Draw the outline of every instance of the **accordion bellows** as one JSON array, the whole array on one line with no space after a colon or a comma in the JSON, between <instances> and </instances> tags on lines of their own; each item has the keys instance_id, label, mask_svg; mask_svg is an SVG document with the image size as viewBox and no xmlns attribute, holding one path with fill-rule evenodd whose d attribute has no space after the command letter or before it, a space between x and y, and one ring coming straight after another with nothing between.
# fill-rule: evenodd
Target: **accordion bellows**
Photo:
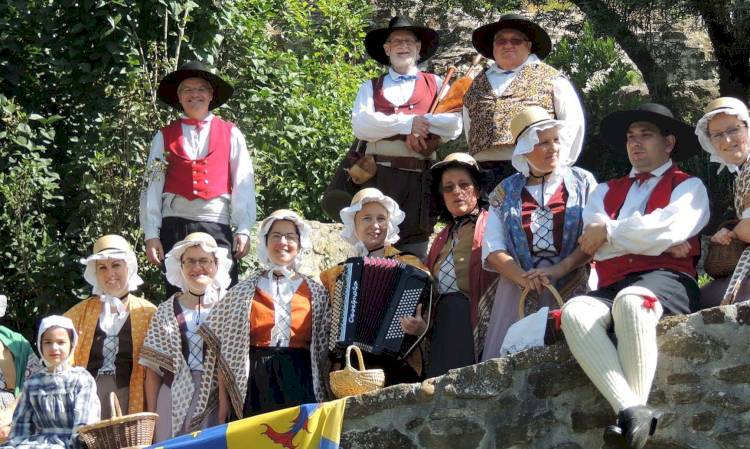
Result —
<instances>
[{"instance_id":1,"label":"accordion bellows","mask_svg":"<svg viewBox=\"0 0 750 449\"><path fill-rule=\"evenodd\" d=\"M329 350L344 349L350 345L355 345L372 354L385 354L403 358L409 353L421 337L406 335L401 328L400 319L407 316L413 316L419 303L430 301L431 282L428 274L410 265L402 263L395 259L378 257L355 257L347 260L343 265L343 271L337 280L331 304L332 319Z\"/></svg>"}]
</instances>

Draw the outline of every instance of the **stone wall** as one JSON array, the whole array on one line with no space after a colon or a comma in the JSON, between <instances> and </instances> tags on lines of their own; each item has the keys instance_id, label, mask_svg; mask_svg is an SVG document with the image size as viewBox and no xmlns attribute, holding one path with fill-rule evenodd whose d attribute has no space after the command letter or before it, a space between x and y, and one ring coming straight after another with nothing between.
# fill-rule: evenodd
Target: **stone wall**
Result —
<instances>
[{"instance_id":1,"label":"stone wall","mask_svg":"<svg viewBox=\"0 0 750 449\"><path fill-rule=\"evenodd\" d=\"M614 412L586 377L563 342L553 346L526 351L515 355L452 371L444 376L417 384L398 385L374 393L350 398L347 404L342 447L361 449L412 449L423 448L446 449L501 448L577 449L603 448L602 433L605 426L614 422ZM649 403L664 411L658 432L646 447L652 449L750 449L750 353L746 344L750 339L750 303L706 310L689 316L664 318L659 327L659 365Z\"/></svg>"}]
</instances>

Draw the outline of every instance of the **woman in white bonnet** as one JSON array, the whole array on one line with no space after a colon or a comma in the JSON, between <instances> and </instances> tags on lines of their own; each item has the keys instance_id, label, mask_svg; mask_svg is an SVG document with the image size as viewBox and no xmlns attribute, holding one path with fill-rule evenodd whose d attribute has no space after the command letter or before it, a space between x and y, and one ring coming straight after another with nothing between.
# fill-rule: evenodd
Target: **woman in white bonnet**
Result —
<instances>
[{"instance_id":1,"label":"woman in white bonnet","mask_svg":"<svg viewBox=\"0 0 750 449\"><path fill-rule=\"evenodd\" d=\"M95 242L92 255L80 261L85 267L84 278L92 287L92 296L80 302L66 312L65 316L72 320L80 339L74 354L74 365L86 368L96 379L100 402L108 405L110 392L116 393L122 409L128 413L137 413L145 411L144 394L145 370L138 362L142 345L151 319L157 308L152 303L131 293L143 283L139 276L136 256L130 244L120 235L105 235ZM102 419L111 417L110 407L103 407Z\"/></svg>"},{"instance_id":2,"label":"woman in white bonnet","mask_svg":"<svg viewBox=\"0 0 750 449\"><path fill-rule=\"evenodd\" d=\"M364 188L357 192L352 199L350 206L342 209L339 214L344 227L340 236L353 246L355 256L383 257L394 258L405 264L411 265L429 274L427 267L415 255L401 252L393 246L399 239L399 226L403 221L405 216L395 201L375 188ZM384 369L386 376L386 386L403 382L415 382L421 379L423 368L422 348L418 347L407 356L405 363L392 357L378 356L368 353L364 354L366 365ZM404 318L401 324L405 332L412 335L420 335L424 333L427 325L422 316L422 306L419 305L414 317ZM321 282L328 289L329 297L332 297L337 280L343 271L343 266L339 264L320 273ZM342 361L342 354L334 354L336 360L332 369L338 369Z\"/></svg>"},{"instance_id":3,"label":"woman in white bonnet","mask_svg":"<svg viewBox=\"0 0 750 449\"><path fill-rule=\"evenodd\" d=\"M197 332L199 326L209 315L212 309L223 297L231 282L230 273L232 262L226 248L220 247L211 235L201 232L188 234L182 241L175 244L165 258L167 280L181 291L160 304L151 324L141 353L140 364L146 367L146 395L147 411L158 413L160 417L155 430L154 442L162 441L178 435L209 427L217 424L218 384L214 371L207 371L204 364L203 339Z\"/></svg>"},{"instance_id":4,"label":"woman in white bonnet","mask_svg":"<svg viewBox=\"0 0 750 449\"><path fill-rule=\"evenodd\" d=\"M552 282L559 289L568 282L577 282L579 277L572 274L590 259L578 247L578 239L583 229L582 212L591 192L597 184L592 174L585 170L572 166L578 158L578 151L574 150L566 122L551 118L545 109L533 105L524 109L511 120L511 130L516 144L511 161L518 172L502 181L490 197L490 216L482 246L483 268L497 272L500 276L481 360L499 357L502 343L509 327L519 319L517 310L521 291L527 287L541 296L533 306L527 298L527 313L534 312L543 306L551 306L555 303L543 286ZM580 292L586 291L585 281L574 285Z\"/></svg>"},{"instance_id":5,"label":"woman in white bonnet","mask_svg":"<svg viewBox=\"0 0 750 449\"><path fill-rule=\"evenodd\" d=\"M219 422L251 416L301 404L326 400L328 327L329 323L327 292L321 284L298 271L307 252L312 249L309 225L295 212L288 210L276 210L262 222L258 234L257 255L264 268L231 288L225 298L217 304L199 330L206 344L205 364L217 363L219 386Z\"/></svg>"},{"instance_id":6,"label":"woman in white bonnet","mask_svg":"<svg viewBox=\"0 0 750 449\"><path fill-rule=\"evenodd\" d=\"M710 102L705 109L705 113L698 123L695 132L704 151L710 153L710 160L719 164L718 173L726 168L735 175L734 194L733 202L734 208L734 219L731 225L726 225L717 231L711 238L712 242L728 246L734 238L750 243L750 166L747 162L750 155L750 118L746 105L740 100L730 97L721 97ZM720 304L730 283L732 275L712 281L701 289L701 307L712 307ZM739 283L736 302L750 299L750 285L748 285L746 273L736 273L734 283Z\"/></svg>"}]
</instances>

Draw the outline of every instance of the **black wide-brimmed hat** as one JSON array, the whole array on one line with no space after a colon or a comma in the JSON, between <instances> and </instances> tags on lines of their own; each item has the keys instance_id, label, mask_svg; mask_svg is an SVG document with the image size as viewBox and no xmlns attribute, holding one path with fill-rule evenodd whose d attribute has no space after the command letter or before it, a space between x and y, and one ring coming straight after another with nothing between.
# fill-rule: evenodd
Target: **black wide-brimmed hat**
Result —
<instances>
[{"instance_id":1,"label":"black wide-brimmed hat","mask_svg":"<svg viewBox=\"0 0 750 449\"><path fill-rule=\"evenodd\" d=\"M186 79L191 78L200 78L209 82L213 89L213 96L209 106L209 110L215 109L226 102L232 96L234 89L231 84L212 72L209 68L199 61L191 61L183 65L176 70L166 75L161 81L158 87L157 94L158 98L166 104L178 110L183 110L179 102L177 91L179 84Z\"/></svg>"},{"instance_id":2,"label":"black wide-brimmed hat","mask_svg":"<svg viewBox=\"0 0 750 449\"><path fill-rule=\"evenodd\" d=\"M505 29L512 29L517 30L525 34L532 43L531 52L535 54L539 59L543 59L550 53L552 45L550 37L542 27L534 22L518 14L507 14L500 17L498 21L480 27L473 31L472 36L472 43L476 50L486 58L494 60L493 47L493 42L495 34L499 31Z\"/></svg>"},{"instance_id":3,"label":"black wide-brimmed hat","mask_svg":"<svg viewBox=\"0 0 750 449\"><path fill-rule=\"evenodd\" d=\"M381 64L386 65L390 64L389 58L386 54L383 45L393 31L404 30L413 32L417 37L421 43L420 56L420 63L433 56L436 51L439 44L439 37L436 31L427 27L415 25L406 17L400 16L396 16L390 19L388 27L375 29L368 32L365 38L365 45L367 53L374 59Z\"/></svg>"},{"instance_id":4,"label":"black wide-brimmed hat","mask_svg":"<svg viewBox=\"0 0 750 449\"><path fill-rule=\"evenodd\" d=\"M663 105L655 103L643 103L637 109L614 112L608 115L602 120L600 127L600 138L616 151L625 151L627 131L630 125L635 122L647 122L652 123L658 127L664 135L674 135L676 139L675 147L670 155L671 159L677 161L684 161L699 152L700 145L693 127L675 118L671 111Z\"/></svg>"}]
</instances>

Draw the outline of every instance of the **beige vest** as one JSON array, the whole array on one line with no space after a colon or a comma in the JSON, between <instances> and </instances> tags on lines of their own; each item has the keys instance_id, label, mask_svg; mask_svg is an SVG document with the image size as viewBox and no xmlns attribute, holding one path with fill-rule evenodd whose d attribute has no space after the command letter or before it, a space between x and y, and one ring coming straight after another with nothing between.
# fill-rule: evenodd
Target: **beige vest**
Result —
<instances>
[{"instance_id":1,"label":"beige vest","mask_svg":"<svg viewBox=\"0 0 750 449\"><path fill-rule=\"evenodd\" d=\"M485 70L475 79L464 97L464 105L468 110L470 120L469 139L469 153L473 155L486 151L491 151L502 146L513 146L513 141L510 129L510 123L513 117L525 107L533 105L537 105L546 109L552 117L556 117L553 104L553 82L559 75L559 71L544 63L540 62L526 65L522 68L510 84L500 96L496 96L488 79Z\"/></svg>"}]
</instances>

